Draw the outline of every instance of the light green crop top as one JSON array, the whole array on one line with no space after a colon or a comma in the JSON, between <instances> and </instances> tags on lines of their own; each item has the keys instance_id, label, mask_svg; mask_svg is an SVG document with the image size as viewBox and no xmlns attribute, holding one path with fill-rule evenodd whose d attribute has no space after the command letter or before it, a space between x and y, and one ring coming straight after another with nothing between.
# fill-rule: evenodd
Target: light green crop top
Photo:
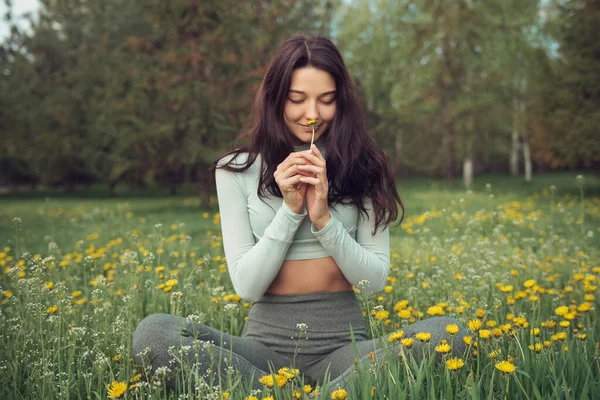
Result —
<instances>
[{"instance_id":1,"label":"light green crop top","mask_svg":"<svg viewBox=\"0 0 600 400\"><path fill-rule=\"evenodd\" d=\"M271 196L261 199L257 195L261 158L259 154L253 165L244 172L233 172L222 169L216 169L216 182L224 248L230 275L235 289L239 296L248 301L254 302L261 298L277 274L284 260L297 260L321 258L331 256L350 283L357 286L362 281L367 281L366 292L371 293L382 290L385 285L389 271L389 227L382 227L372 236L375 220L370 199L366 197L365 202L369 218L365 219L354 205L337 204L330 207L331 220L320 232L312 223L304 206L301 214L297 214L286 205L282 198ZM235 163L244 163L248 154L240 154ZM309 144L295 146L295 151L308 150ZM325 157L323 145L317 141L316 145ZM231 156L219 162L220 166L233 157Z\"/></svg>"}]
</instances>

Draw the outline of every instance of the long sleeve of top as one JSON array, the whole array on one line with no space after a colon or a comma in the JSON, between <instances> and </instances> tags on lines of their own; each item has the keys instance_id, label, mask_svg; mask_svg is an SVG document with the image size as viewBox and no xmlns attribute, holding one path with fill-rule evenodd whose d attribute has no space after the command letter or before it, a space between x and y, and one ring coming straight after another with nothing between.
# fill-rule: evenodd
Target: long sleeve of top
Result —
<instances>
[{"instance_id":1,"label":"long sleeve of top","mask_svg":"<svg viewBox=\"0 0 600 400\"><path fill-rule=\"evenodd\" d=\"M241 174L220 169L216 169L216 175L217 193L219 201L219 209L221 220L223 243L229 271L236 293L242 298L252 302L258 300L265 292L277 274L293 241L294 235L305 217L306 212L300 215L291 210L283 201L281 206L268 226L260 240L256 243L251 226L247 206L247 197L245 192Z\"/></svg>"},{"instance_id":2,"label":"long sleeve of top","mask_svg":"<svg viewBox=\"0 0 600 400\"><path fill-rule=\"evenodd\" d=\"M323 247L334 259L344 275L349 282L370 294L383 289L389 274L390 250L389 227L379 227L374 236L372 232L374 227L375 217L370 199L366 198L365 203L368 213L368 219L364 219L363 215L359 215L355 239L346 231L340 221L332 215L328 224L319 231L312 223L311 232L316 236ZM363 286L358 284L362 281L366 281Z\"/></svg>"},{"instance_id":3,"label":"long sleeve of top","mask_svg":"<svg viewBox=\"0 0 600 400\"><path fill-rule=\"evenodd\" d=\"M319 232L311 222L304 207L302 214L297 214L290 209L281 198L270 196L260 200L256 193L260 168L254 165L244 172L232 172L221 169L216 169L216 181L224 249L230 275L237 294L247 301L254 302L261 298L276 276L285 260L299 260L321 258L330 256L335 260L341 271L351 284L358 286L361 281L369 281L364 290L369 294L383 289L389 272L389 232L387 227L380 229L372 236L375 219L370 198L365 199L368 215L365 219L354 205L337 204L330 207L331 221Z\"/></svg>"}]
</instances>

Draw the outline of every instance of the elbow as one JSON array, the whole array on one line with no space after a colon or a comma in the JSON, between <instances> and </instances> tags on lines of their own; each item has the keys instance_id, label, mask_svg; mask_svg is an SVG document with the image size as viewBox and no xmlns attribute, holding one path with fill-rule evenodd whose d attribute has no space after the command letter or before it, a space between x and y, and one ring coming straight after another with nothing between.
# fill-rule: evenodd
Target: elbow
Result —
<instances>
[{"instance_id":1,"label":"elbow","mask_svg":"<svg viewBox=\"0 0 600 400\"><path fill-rule=\"evenodd\" d=\"M244 300L248 302L253 303L259 300L262 295L254 288L246 282L247 283L234 283L234 288L236 293Z\"/></svg>"},{"instance_id":2,"label":"elbow","mask_svg":"<svg viewBox=\"0 0 600 400\"><path fill-rule=\"evenodd\" d=\"M364 279L358 282L358 287L368 295L370 295L381 291L386 287L387 280L389 273L389 263L385 263L385 265L383 264L378 268L378 272L371 274L371 279Z\"/></svg>"}]
</instances>

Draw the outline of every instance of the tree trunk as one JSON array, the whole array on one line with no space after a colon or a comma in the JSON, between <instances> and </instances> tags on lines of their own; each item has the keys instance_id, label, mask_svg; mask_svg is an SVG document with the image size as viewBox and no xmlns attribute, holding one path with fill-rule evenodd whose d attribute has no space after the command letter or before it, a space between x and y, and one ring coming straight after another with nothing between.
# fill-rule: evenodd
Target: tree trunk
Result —
<instances>
[{"instance_id":1,"label":"tree trunk","mask_svg":"<svg viewBox=\"0 0 600 400\"><path fill-rule=\"evenodd\" d=\"M527 182L531 182L532 178L532 164L530 147L526 135L524 135L523 138L523 155L524 161L525 179Z\"/></svg>"},{"instance_id":2,"label":"tree trunk","mask_svg":"<svg viewBox=\"0 0 600 400\"><path fill-rule=\"evenodd\" d=\"M519 134L517 113L518 111L517 100L513 99L512 132L512 144L510 158L510 172L512 176L517 176L519 173L519 156L518 158L519 150Z\"/></svg>"},{"instance_id":3,"label":"tree trunk","mask_svg":"<svg viewBox=\"0 0 600 400\"><path fill-rule=\"evenodd\" d=\"M453 126L450 122L445 128L447 151L447 178L449 186L452 186L453 182L453 178L454 158L453 160L454 152L454 139Z\"/></svg>"},{"instance_id":4,"label":"tree trunk","mask_svg":"<svg viewBox=\"0 0 600 400\"><path fill-rule=\"evenodd\" d=\"M211 178L210 172L208 171L209 167L204 164L200 163L196 166L195 171L196 179L199 183L200 194L201 208L210 208L210 195L212 191Z\"/></svg>"},{"instance_id":5,"label":"tree trunk","mask_svg":"<svg viewBox=\"0 0 600 400\"><path fill-rule=\"evenodd\" d=\"M465 188L466 189L470 189L472 185L473 179L473 162L470 154L467 156L463 162L463 181Z\"/></svg>"}]
</instances>

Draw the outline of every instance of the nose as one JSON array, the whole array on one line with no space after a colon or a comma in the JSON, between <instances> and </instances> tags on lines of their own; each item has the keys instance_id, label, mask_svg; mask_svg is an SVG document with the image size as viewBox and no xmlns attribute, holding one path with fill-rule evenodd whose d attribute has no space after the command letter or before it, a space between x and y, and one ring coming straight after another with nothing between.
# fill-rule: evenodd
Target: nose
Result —
<instances>
[{"instance_id":1,"label":"nose","mask_svg":"<svg viewBox=\"0 0 600 400\"><path fill-rule=\"evenodd\" d=\"M319 115L318 114L317 104L316 101L310 101L308 102L307 103L307 108L305 111L305 117L307 120L318 119Z\"/></svg>"}]
</instances>

